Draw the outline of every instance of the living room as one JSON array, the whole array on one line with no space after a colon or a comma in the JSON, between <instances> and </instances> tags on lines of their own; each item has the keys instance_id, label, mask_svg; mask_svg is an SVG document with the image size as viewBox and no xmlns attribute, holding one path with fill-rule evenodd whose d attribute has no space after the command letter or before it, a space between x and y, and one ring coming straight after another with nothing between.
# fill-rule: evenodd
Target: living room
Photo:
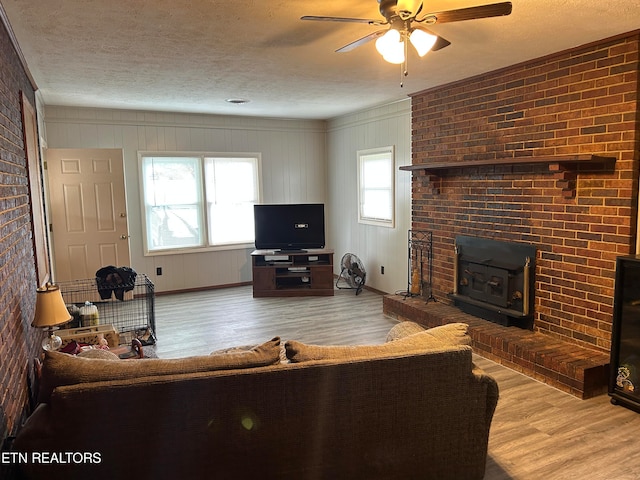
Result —
<instances>
[{"instance_id":1,"label":"living room","mask_svg":"<svg viewBox=\"0 0 640 480\"><path fill-rule=\"evenodd\" d=\"M137 151L261 151L264 159L264 196L272 202L321 202L327 204L329 245L339 254L354 250L368 267L367 284L379 292L391 293L407 288L407 229L434 230L435 296L445 299L450 292L453 276L453 237L490 230L496 238L537 243L539 249L535 329L579 345L604 352L609 350L616 256L635 253L638 188L638 84L637 71L638 31L599 40L594 43L423 92L412 92L409 98L323 120L282 119L47 105L41 104L4 28L2 34L3 96L3 163L9 176L1 202L4 219L2 285L5 308L0 326L4 394L0 422L4 438L14 433L24 418L29 406L30 360L38 354L40 339L30 326L37 284L21 141L21 91L38 111L40 142L48 148L122 148L125 165L132 265L151 276L158 292L164 292L248 284L251 280L249 248L186 255L144 256ZM489 166L477 170L431 176L396 170L396 218L393 230L357 224L355 151L382 145L395 145L396 167L425 163L424 152L435 151L442 163L453 157L476 160L488 150L495 159L505 154L554 157L596 154L615 157L615 170L566 172L561 178L540 164L516 168ZM432 137L421 130L465 118L471 111L478 112L477 124L501 126L501 144L492 135L472 139L457 131ZM492 85L505 91L531 97L531 106L523 99L509 103L520 107L501 111L496 119L487 114ZM459 198L456 191L468 178L480 176L475 198ZM531 140L519 140L522 119L530 120L541 136ZM440 118L431 117L422 105L439 103ZM557 84L573 68L585 77ZM552 146L542 134L565 129ZM473 154L465 158L458 151L448 152L445 147L456 144ZM590 105L576 106L579 101L592 101ZM469 215L471 207L484 212ZM612 89L598 94L598 88ZM159 266L165 274L156 276Z\"/></svg>"}]
</instances>

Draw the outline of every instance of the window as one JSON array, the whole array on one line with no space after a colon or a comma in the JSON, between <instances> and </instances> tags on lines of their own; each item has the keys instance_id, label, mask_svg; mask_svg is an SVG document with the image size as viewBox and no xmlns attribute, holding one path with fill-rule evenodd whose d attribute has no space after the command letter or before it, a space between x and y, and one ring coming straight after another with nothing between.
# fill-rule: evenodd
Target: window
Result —
<instances>
[{"instance_id":1,"label":"window","mask_svg":"<svg viewBox=\"0 0 640 480\"><path fill-rule=\"evenodd\" d=\"M254 244L253 205L260 202L260 183L259 178L260 154L205 154L199 155L161 154L155 153L139 153L142 183L143 213L145 225L145 250L147 254L216 248Z\"/></svg>"},{"instance_id":2,"label":"window","mask_svg":"<svg viewBox=\"0 0 640 480\"><path fill-rule=\"evenodd\" d=\"M358 151L358 198L359 202L358 217L359 223L370 224L389 227L394 227L395 216L394 193L395 178L394 173L394 146Z\"/></svg>"}]
</instances>

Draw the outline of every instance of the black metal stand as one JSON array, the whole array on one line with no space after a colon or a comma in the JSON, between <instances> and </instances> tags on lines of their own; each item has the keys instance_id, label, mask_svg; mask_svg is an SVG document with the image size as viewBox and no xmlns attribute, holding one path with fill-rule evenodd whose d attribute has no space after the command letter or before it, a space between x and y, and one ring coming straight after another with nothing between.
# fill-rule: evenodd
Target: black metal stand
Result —
<instances>
[{"instance_id":1,"label":"black metal stand","mask_svg":"<svg viewBox=\"0 0 640 480\"><path fill-rule=\"evenodd\" d=\"M428 231L408 230L408 274L407 289L405 297L424 296L427 302L431 300L436 301L433 295L432 281L433 279L433 265L432 232ZM425 280L425 266L427 276Z\"/></svg>"}]
</instances>

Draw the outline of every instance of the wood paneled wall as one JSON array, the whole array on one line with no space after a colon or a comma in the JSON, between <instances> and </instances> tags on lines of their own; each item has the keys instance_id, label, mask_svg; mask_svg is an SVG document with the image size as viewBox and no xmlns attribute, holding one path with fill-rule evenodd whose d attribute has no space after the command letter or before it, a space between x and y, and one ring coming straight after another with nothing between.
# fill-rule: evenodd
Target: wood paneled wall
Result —
<instances>
[{"instance_id":1,"label":"wood paneled wall","mask_svg":"<svg viewBox=\"0 0 640 480\"><path fill-rule=\"evenodd\" d=\"M138 160L138 151L261 152L262 158L263 197L266 203L304 202L326 202L326 164L325 160L326 124L322 121L310 121L150 112L47 106L45 112L48 148L122 148L124 156L132 268L151 277L158 291L172 291L251 282L250 249L212 251L203 253L144 256L143 252ZM156 267L162 267L163 276L156 276Z\"/></svg>"},{"instance_id":2,"label":"wood paneled wall","mask_svg":"<svg viewBox=\"0 0 640 480\"><path fill-rule=\"evenodd\" d=\"M407 234L410 227L411 183L411 173L398 171L398 166L411 164L411 101L405 100L347 115L329 121L327 154L328 168L328 200L332 214L331 244L336 249L336 265L344 253L354 253L362 260L367 271L366 285L388 293L407 289ZM395 145L395 193L396 197L395 208L396 219L395 228L358 224L357 169L357 150ZM381 274L381 265L386 273Z\"/></svg>"},{"instance_id":3,"label":"wood paneled wall","mask_svg":"<svg viewBox=\"0 0 640 480\"><path fill-rule=\"evenodd\" d=\"M396 229L357 224L356 157L357 150L389 145L396 146L396 166L410 164L410 99L334 119L329 122L179 114L47 106L45 112L45 120L48 148L123 148L133 268L150 276L158 291L171 291L251 282L249 250L228 250L194 254L143 256L140 197L137 158L137 151L198 151L261 152L264 201L276 203L291 202L325 202L327 212L327 246L336 250L336 262L346 252L356 253L365 263L368 285L387 293L406 288L406 240L410 217L410 173L396 171ZM163 276L156 276L156 267L163 267ZM385 275L380 274L380 266L385 266Z\"/></svg>"}]
</instances>

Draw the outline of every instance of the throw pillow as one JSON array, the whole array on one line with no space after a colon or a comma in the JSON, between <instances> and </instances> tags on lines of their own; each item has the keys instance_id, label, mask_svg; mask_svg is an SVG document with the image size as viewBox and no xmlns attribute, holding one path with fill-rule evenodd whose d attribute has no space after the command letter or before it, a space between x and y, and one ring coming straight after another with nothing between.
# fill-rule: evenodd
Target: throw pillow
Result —
<instances>
[{"instance_id":1,"label":"throw pillow","mask_svg":"<svg viewBox=\"0 0 640 480\"><path fill-rule=\"evenodd\" d=\"M286 341L285 348L287 357L292 362L301 362L313 360L345 360L403 354L411 352L423 352L437 350L455 345L469 345L472 341L467 333L468 325L463 323L453 323L432 328L426 330L415 322L402 322L392 328L387 337L386 343L378 345L366 345L330 346L310 345L295 341Z\"/></svg>"},{"instance_id":2,"label":"throw pillow","mask_svg":"<svg viewBox=\"0 0 640 480\"><path fill-rule=\"evenodd\" d=\"M315 360L348 360L415 353L446 348L448 344L424 331L395 341L377 345L359 345L331 346L311 345L291 340L285 343L286 353L291 362L301 362Z\"/></svg>"},{"instance_id":3,"label":"throw pillow","mask_svg":"<svg viewBox=\"0 0 640 480\"><path fill-rule=\"evenodd\" d=\"M76 356L84 358L88 358L108 360L114 361L115 360L120 360L120 358L114 353L108 350L100 349L93 349L82 351Z\"/></svg>"},{"instance_id":4,"label":"throw pillow","mask_svg":"<svg viewBox=\"0 0 640 480\"><path fill-rule=\"evenodd\" d=\"M234 353L246 351L255 348L254 344L247 346L239 346L226 348L214 351L210 354ZM281 344L280 349L280 363L289 363L289 359L286 357L286 353L285 349L284 344Z\"/></svg>"},{"instance_id":5,"label":"throw pillow","mask_svg":"<svg viewBox=\"0 0 640 480\"><path fill-rule=\"evenodd\" d=\"M56 386L82 383L116 380L155 376L257 367L276 364L280 362L280 338L276 337L271 340L248 350L216 355L198 356L174 359L147 359L123 361L116 362L111 360L78 357L58 352L45 352L45 358L42 368L42 373L39 396L39 402L47 402Z\"/></svg>"},{"instance_id":6,"label":"throw pillow","mask_svg":"<svg viewBox=\"0 0 640 480\"><path fill-rule=\"evenodd\" d=\"M468 325L464 323L452 323L431 328L427 330L431 335L449 344L460 345L471 345L471 338L468 333Z\"/></svg>"},{"instance_id":7,"label":"throw pillow","mask_svg":"<svg viewBox=\"0 0 640 480\"><path fill-rule=\"evenodd\" d=\"M386 338L386 342L394 341L408 336L413 334L418 333L425 331L425 328L417 323L409 321L404 321L395 325L388 333Z\"/></svg>"},{"instance_id":8,"label":"throw pillow","mask_svg":"<svg viewBox=\"0 0 640 480\"><path fill-rule=\"evenodd\" d=\"M414 322L405 321L394 326L387 335L386 342L395 341L422 332L426 332L448 344L461 345L471 345L471 338L468 334L468 325L464 323L451 323L427 329Z\"/></svg>"}]
</instances>

